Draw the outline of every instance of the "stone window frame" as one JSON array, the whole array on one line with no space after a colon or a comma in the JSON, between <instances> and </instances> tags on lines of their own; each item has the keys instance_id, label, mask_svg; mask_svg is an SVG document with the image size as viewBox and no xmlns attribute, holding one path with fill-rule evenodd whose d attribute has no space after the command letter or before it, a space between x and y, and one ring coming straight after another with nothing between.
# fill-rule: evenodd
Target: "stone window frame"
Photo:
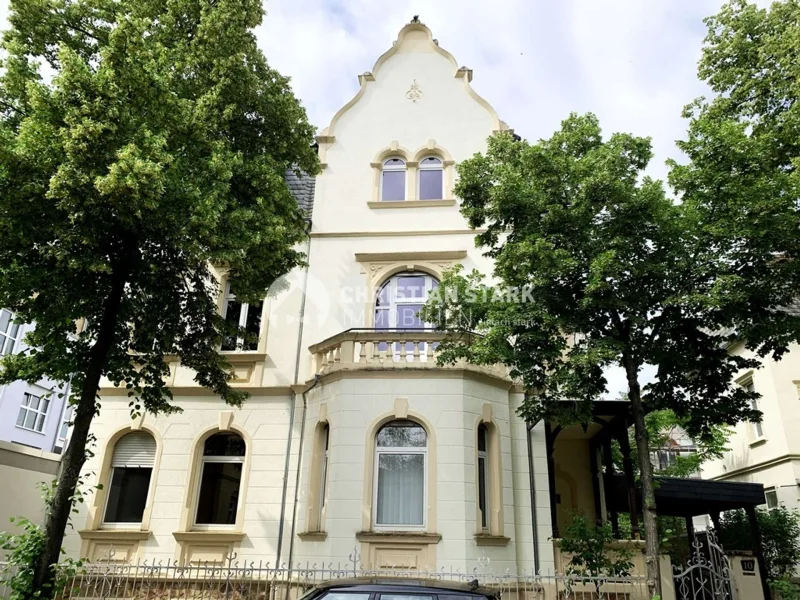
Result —
<instances>
[{"instance_id":1,"label":"stone window frame","mask_svg":"<svg viewBox=\"0 0 800 600\"><path fill-rule=\"evenodd\" d=\"M87 557L89 561L102 559L114 562L130 562L135 560L144 542L151 536L150 525L163 447L163 438L157 429L143 423L143 414L138 419L113 431L104 445L97 480L103 486L97 489L89 506L85 529L78 532L82 540L81 556ZM125 435L135 431L144 431L152 435L156 443L156 449L146 504L140 524L132 523L130 528L123 529L114 527L109 529L103 522L104 514L109 487L104 484L110 481L113 454L116 443Z\"/></svg>"},{"instance_id":2,"label":"stone window frame","mask_svg":"<svg viewBox=\"0 0 800 600\"><path fill-rule=\"evenodd\" d=\"M133 434L141 432L151 436L156 446L153 458L153 466L151 470L145 507L143 514L143 519L148 506L148 502L152 501L152 496L154 493L154 474L156 471L156 456L158 452L158 442L155 437L150 431L143 430L133 431L127 432L115 440L113 446L110 446L110 453L111 461L109 465L107 476L103 484L104 488L107 492L100 511L100 528L109 530L122 529L129 529L137 523L130 523L111 521L106 520L109 497L112 490L114 472L113 459L119 442L127 436Z\"/></svg>"},{"instance_id":3,"label":"stone window frame","mask_svg":"<svg viewBox=\"0 0 800 600\"><path fill-rule=\"evenodd\" d=\"M431 423L419 413L408 410L408 399L398 397L395 401L395 410L390 413L385 413L374 420L368 428L365 443L364 482L362 501L362 531L359 535L374 533L385 535L415 533L436 535L438 543L437 524L437 447L435 430ZM376 471L377 462L376 457L377 434L383 426L394 420L409 420L418 423L425 431L427 436L424 520L424 528L402 529L375 528L376 498L375 490L377 482Z\"/></svg>"},{"instance_id":4,"label":"stone window frame","mask_svg":"<svg viewBox=\"0 0 800 600\"><path fill-rule=\"evenodd\" d=\"M752 422L748 422L747 437L750 446L755 446L763 444L768 440L764 430L764 419L762 416L762 421L758 423ZM754 380L754 375L752 370L736 380L736 384L746 389L756 390ZM750 407L757 410L761 410L763 416L766 414L760 406L763 395L761 399L751 401Z\"/></svg>"},{"instance_id":5,"label":"stone window frame","mask_svg":"<svg viewBox=\"0 0 800 600\"><path fill-rule=\"evenodd\" d=\"M306 509L306 531L300 536L321 536L325 534L327 504L326 500L329 490L330 469L331 427L327 415L322 414L314 429L311 463L309 468L308 491L308 499Z\"/></svg>"},{"instance_id":6,"label":"stone window frame","mask_svg":"<svg viewBox=\"0 0 800 600\"><path fill-rule=\"evenodd\" d=\"M489 402L482 406L481 414L475 421L473 434L474 446L475 492L475 538L477 545L486 546L504 546L511 540L504 535L503 473L501 433L498 424L492 417L492 406ZM485 426L487 441L486 459L488 475L486 488L488 513L487 526L483 528L480 506L478 499L479 489L479 461L478 438L480 426Z\"/></svg>"},{"instance_id":7,"label":"stone window frame","mask_svg":"<svg viewBox=\"0 0 800 600\"><path fill-rule=\"evenodd\" d=\"M192 444L192 453L190 457L179 528L175 535L182 533L194 533L197 537L206 534L212 536L217 533L243 533L244 516L253 451L253 442L251 437L244 428L226 421L232 420L233 412L223 410L220 414L220 424L204 429L195 439ZM199 525L195 524L202 475L204 444L212 436L218 433L235 433L243 439L246 448L244 456L235 523L231 525Z\"/></svg>"},{"instance_id":8,"label":"stone window frame","mask_svg":"<svg viewBox=\"0 0 800 600\"><path fill-rule=\"evenodd\" d=\"M370 164L373 171L373 181L372 200L368 202L368 207L379 209L455 206L456 202L453 196L453 188L455 181L455 162L448 150L437 144L435 140L430 139L425 145L413 152L394 141L377 152ZM420 161L432 157L442 160L443 182L443 191L441 199L428 200L419 200L419 167ZM405 201L382 201L382 183L385 161L392 158L404 160L406 169L405 194Z\"/></svg>"}]
</instances>

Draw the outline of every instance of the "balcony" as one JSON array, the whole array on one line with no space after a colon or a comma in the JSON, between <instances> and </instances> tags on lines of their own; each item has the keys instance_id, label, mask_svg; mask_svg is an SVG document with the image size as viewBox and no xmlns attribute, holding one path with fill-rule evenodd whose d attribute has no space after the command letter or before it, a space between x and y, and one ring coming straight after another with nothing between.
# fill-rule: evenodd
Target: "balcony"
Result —
<instances>
[{"instance_id":1,"label":"balcony","mask_svg":"<svg viewBox=\"0 0 800 600\"><path fill-rule=\"evenodd\" d=\"M428 329L402 329L386 330L364 329L351 329L335 335L309 348L313 356L312 375L325 375L339 371L430 370L457 370L474 372L511 382L508 369L501 365L485 366L471 364L464 360L460 360L452 364L441 365L437 364L437 347L449 334ZM463 336L475 335L468 333L456 334Z\"/></svg>"}]
</instances>

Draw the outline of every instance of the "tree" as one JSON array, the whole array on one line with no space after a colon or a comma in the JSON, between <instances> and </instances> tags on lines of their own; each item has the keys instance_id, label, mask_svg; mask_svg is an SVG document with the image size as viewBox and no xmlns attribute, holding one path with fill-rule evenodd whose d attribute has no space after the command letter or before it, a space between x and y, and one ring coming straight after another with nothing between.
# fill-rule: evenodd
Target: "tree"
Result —
<instances>
[{"instance_id":1,"label":"tree","mask_svg":"<svg viewBox=\"0 0 800 600\"><path fill-rule=\"evenodd\" d=\"M490 138L487 151L461 163L456 193L463 199L462 210L472 228L485 228L475 240L494 261L494 282L488 283L476 272L465 275L458 268L447 274L424 310L423 318L445 331L472 330L481 336L449 336L441 348L441 362L462 358L482 364L504 362L531 392L520 412L527 420L556 419L562 424L590 422L592 402L608 391L604 370L614 364L625 369L641 475L648 583L652 594L660 592L657 524L652 465L645 417L648 412L669 408L685 424L688 434L701 439L711 436L716 424L759 419L761 414L749 408L753 395L732 382L739 369L758 367L757 361L728 354L722 345L734 337L729 329L738 316L715 302L716 265L709 252L699 262L694 214L668 199L661 184L641 175L652 155L649 139L616 133L604 142L596 117L571 115L551 138L532 145L503 133ZM645 364L656 367L656 380L642 387L638 375Z\"/></svg>"},{"instance_id":2,"label":"tree","mask_svg":"<svg viewBox=\"0 0 800 600\"><path fill-rule=\"evenodd\" d=\"M614 539L610 523L592 525L585 515L575 514L558 543L561 550L571 556L566 570L569 577L589 578L594 586L596 598L602 598L601 589L606 579L628 577L635 564L630 561L634 553L628 548L618 546L613 548ZM566 585L571 585L570 578Z\"/></svg>"},{"instance_id":3,"label":"tree","mask_svg":"<svg viewBox=\"0 0 800 600\"><path fill-rule=\"evenodd\" d=\"M790 581L800 564L800 514L782 505L770 510L757 509L756 516L761 536L761 544L768 577L772 586L779 585L784 593L791 592L798 594L800 590ZM720 519L719 539L726 550L756 550L748 517L743 510L724 512Z\"/></svg>"},{"instance_id":4,"label":"tree","mask_svg":"<svg viewBox=\"0 0 800 600\"><path fill-rule=\"evenodd\" d=\"M713 260L719 270L714 301L741 315L736 324L738 336L760 355L780 358L791 341L798 339L800 327L797 304L800 287L800 235L800 173L800 45L800 2L793 0L775 1L769 9L761 9L743 0L730 0L716 16L705 19L708 29L698 75L713 90L712 99L698 98L683 111L689 122L687 139L678 144L688 158L688 164L671 163L670 182L681 195L687 210L693 212L698 246L707 252L698 256L700 261Z\"/></svg>"},{"instance_id":5,"label":"tree","mask_svg":"<svg viewBox=\"0 0 800 600\"><path fill-rule=\"evenodd\" d=\"M53 573L81 469L102 377L129 390L131 413L178 411L163 380L169 369L164 357L175 355L196 373L196 382L214 391L226 403L239 406L247 394L230 386L230 366L217 352L224 335L233 333L217 313L218 284L210 264L226 271L240 301L262 300L273 280L305 260L295 246L305 237L305 218L283 179L287 167L313 174L319 166L312 145L314 132L285 78L267 65L252 32L264 16L260 0L11 0L0 90L0 304L13 310L19 320L37 323L25 353L3 359L1 381L47 377L62 381L72 377L74 413L73 431L44 528L44 543L31 584L36 594L51 595ZM49 79L40 75L40 64L47 64Z\"/></svg>"}]
</instances>

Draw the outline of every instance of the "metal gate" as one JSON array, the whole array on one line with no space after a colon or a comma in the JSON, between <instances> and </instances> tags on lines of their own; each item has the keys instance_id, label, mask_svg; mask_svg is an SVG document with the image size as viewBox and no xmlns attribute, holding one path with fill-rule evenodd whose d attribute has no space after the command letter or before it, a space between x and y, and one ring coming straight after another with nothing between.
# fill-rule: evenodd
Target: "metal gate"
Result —
<instances>
[{"instance_id":1,"label":"metal gate","mask_svg":"<svg viewBox=\"0 0 800 600\"><path fill-rule=\"evenodd\" d=\"M735 600L732 593L730 564L718 542L714 531L710 529L703 534L697 534L692 542L691 555L685 565L674 565L673 570L676 600Z\"/></svg>"}]
</instances>

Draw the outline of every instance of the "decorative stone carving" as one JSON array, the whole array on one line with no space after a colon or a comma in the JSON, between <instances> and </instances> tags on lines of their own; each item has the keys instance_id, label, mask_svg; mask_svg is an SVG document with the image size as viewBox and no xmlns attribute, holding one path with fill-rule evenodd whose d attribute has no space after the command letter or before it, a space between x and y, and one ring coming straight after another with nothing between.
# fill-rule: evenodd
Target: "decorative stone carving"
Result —
<instances>
[{"instance_id":1,"label":"decorative stone carving","mask_svg":"<svg viewBox=\"0 0 800 600\"><path fill-rule=\"evenodd\" d=\"M409 90L406 94L406 97L411 100L415 103L417 100L421 99L424 95L420 89L415 79L414 79L411 86Z\"/></svg>"}]
</instances>

